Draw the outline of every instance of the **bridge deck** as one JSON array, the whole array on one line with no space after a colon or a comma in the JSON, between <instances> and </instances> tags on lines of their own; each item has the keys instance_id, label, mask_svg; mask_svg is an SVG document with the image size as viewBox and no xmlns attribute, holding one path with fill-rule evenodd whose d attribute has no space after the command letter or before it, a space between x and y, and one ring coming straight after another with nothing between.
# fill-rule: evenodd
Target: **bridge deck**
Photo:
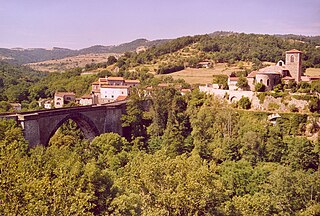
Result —
<instances>
[{"instance_id":1,"label":"bridge deck","mask_svg":"<svg viewBox=\"0 0 320 216\"><path fill-rule=\"evenodd\" d=\"M0 118L11 117L13 117L19 115L25 115L41 114L61 112L68 111L76 111L74 110L82 111L94 108L103 107L109 107L111 108L123 105L124 104L126 104L127 100L122 100L124 101L120 101L103 104L95 105L79 106L75 107L71 107L57 108L51 109L39 110L23 112L2 113L0 114Z\"/></svg>"}]
</instances>

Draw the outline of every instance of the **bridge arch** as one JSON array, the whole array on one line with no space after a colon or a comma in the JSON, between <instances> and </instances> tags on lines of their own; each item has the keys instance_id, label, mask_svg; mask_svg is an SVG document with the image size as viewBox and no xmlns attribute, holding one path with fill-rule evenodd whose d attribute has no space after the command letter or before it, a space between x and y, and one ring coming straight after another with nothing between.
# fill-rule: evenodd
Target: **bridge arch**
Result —
<instances>
[{"instance_id":1,"label":"bridge arch","mask_svg":"<svg viewBox=\"0 0 320 216\"><path fill-rule=\"evenodd\" d=\"M86 139L91 140L93 139L100 134L99 131L93 121L88 117L80 113L74 113L70 114L65 117L58 122L49 133L49 135L47 138L45 143L43 144L47 147L51 138L62 125L63 124L68 120L70 119L74 121L76 123L83 133Z\"/></svg>"}]
</instances>

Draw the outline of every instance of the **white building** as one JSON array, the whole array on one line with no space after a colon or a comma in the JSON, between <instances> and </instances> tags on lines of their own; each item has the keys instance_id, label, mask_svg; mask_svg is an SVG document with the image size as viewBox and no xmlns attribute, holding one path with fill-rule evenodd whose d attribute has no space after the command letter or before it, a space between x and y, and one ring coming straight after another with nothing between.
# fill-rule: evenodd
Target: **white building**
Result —
<instances>
[{"instance_id":1,"label":"white building","mask_svg":"<svg viewBox=\"0 0 320 216\"><path fill-rule=\"evenodd\" d=\"M140 84L140 80L126 80L122 77L104 77L106 78L101 78L96 82L92 83L93 104L100 104L112 102L118 100L122 100L125 98L130 95L130 88L137 86Z\"/></svg>"},{"instance_id":2,"label":"white building","mask_svg":"<svg viewBox=\"0 0 320 216\"><path fill-rule=\"evenodd\" d=\"M93 97L95 96L91 95L84 95L80 98L79 103L80 105L84 106L88 105L92 105L93 103Z\"/></svg>"},{"instance_id":3,"label":"white building","mask_svg":"<svg viewBox=\"0 0 320 216\"><path fill-rule=\"evenodd\" d=\"M103 85L100 87L100 91L101 99L105 101L106 102L112 102L116 100L120 96L128 96L129 94L129 90L130 86L117 86L107 85Z\"/></svg>"}]
</instances>

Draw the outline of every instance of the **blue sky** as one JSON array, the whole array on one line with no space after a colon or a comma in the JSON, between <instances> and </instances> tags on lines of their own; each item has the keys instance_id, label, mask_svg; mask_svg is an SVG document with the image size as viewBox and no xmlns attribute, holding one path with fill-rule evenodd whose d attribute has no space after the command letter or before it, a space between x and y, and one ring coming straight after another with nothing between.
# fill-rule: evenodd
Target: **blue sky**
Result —
<instances>
[{"instance_id":1,"label":"blue sky","mask_svg":"<svg viewBox=\"0 0 320 216\"><path fill-rule=\"evenodd\" d=\"M175 38L181 36L210 33L216 31L230 31L250 33L277 34L285 34L289 33L307 35L320 35L320 0L197 0L0 0L0 47L12 48L17 47L39 47L50 48L56 46L77 49L99 44L104 45L115 45L131 41L138 38L145 38L149 40L167 38Z\"/></svg>"}]
</instances>

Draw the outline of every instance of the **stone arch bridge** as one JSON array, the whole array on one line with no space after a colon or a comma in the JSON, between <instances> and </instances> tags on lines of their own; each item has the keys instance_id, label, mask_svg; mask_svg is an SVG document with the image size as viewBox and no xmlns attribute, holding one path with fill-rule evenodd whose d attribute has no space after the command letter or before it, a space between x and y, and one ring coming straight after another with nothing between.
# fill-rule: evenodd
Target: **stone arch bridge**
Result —
<instances>
[{"instance_id":1,"label":"stone arch bridge","mask_svg":"<svg viewBox=\"0 0 320 216\"><path fill-rule=\"evenodd\" d=\"M16 113L1 114L0 118L13 119L17 121L22 127L25 139L29 142L29 146L32 147L39 144L47 145L50 139L61 125L70 119L76 122L84 134L87 139L91 140L95 137L103 133L114 132L122 135L121 115L125 112L126 101L117 102L101 105L95 105L75 107L51 109L49 110L41 110L28 112Z\"/></svg>"}]
</instances>

